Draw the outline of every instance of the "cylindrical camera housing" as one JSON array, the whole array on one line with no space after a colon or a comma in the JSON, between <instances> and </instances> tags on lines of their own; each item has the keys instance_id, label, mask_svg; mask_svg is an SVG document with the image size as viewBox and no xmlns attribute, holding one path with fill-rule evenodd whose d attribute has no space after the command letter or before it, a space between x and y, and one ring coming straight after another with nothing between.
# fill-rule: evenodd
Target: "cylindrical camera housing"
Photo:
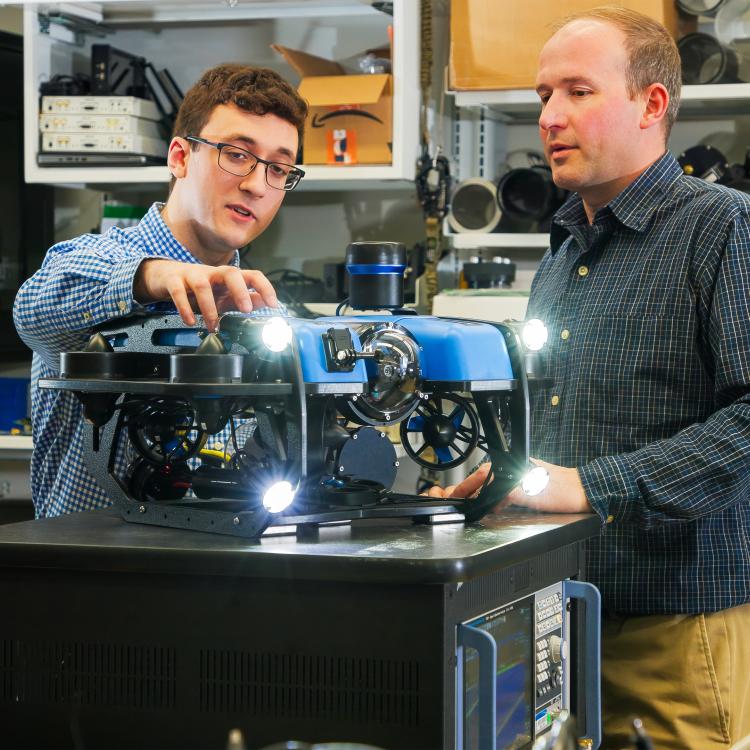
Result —
<instances>
[{"instance_id":1,"label":"cylindrical camera housing","mask_svg":"<svg viewBox=\"0 0 750 750\"><path fill-rule=\"evenodd\" d=\"M502 212L511 218L528 221L543 221L551 217L564 201L567 193L554 184L550 168L545 165L537 165L530 167L512 169L504 174L498 182L497 191L498 204Z\"/></svg>"},{"instance_id":2,"label":"cylindrical camera housing","mask_svg":"<svg viewBox=\"0 0 750 750\"><path fill-rule=\"evenodd\" d=\"M360 310L377 309L391 309L403 307L404 297L404 272L406 268L406 251L403 243L391 242L355 242L348 245L345 258L346 267L349 274L349 305L354 309Z\"/></svg>"},{"instance_id":3,"label":"cylindrical camera housing","mask_svg":"<svg viewBox=\"0 0 750 750\"><path fill-rule=\"evenodd\" d=\"M447 217L449 225L454 232L463 233L489 233L494 231L502 219L502 215L497 202L497 190L495 184L487 180L479 178L472 178L463 181L456 186L451 199L451 206Z\"/></svg>"},{"instance_id":4,"label":"cylindrical camera housing","mask_svg":"<svg viewBox=\"0 0 750 750\"><path fill-rule=\"evenodd\" d=\"M682 83L691 85L698 84L734 83L739 81L738 74L739 63L736 52L729 47L723 45L713 36L700 32L695 32L682 37L677 45L681 60L682 78Z\"/></svg>"},{"instance_id":5,"label":"cylindrical camera housing","mask_svg":"<svg viewBox=\"0 0 750 750\"><path fill-rule=\"evenodd\" d=\"M691 16L708 16L712 17L716 15L720 8L725 4L725 0L676 0L676 4L679 10Z\"/></svg>"}]
</instances>

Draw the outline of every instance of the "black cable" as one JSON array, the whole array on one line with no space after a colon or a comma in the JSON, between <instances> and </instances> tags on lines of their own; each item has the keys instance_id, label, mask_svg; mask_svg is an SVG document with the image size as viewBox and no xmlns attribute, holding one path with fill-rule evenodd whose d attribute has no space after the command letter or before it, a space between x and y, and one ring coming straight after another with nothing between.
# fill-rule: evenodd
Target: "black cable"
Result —
<instances>
[{"instance_id":1,"label":"black cable","mask_svg":"<svg viewBox=\"0 0 750 750\"><path fill-rule=\"evenodd\" d=\"M237 442L235 425L234 422L234 416L230 414L229 420L231 436L232 443L234 450L235 454L240 450Z\"/></svg>"},{"instance_id":2,"label":"black cable","mask_svg":"<svg viewBox=\"0 0 750 750\"><path fill-rule=\"evenodd\" d=\"M321 288L320 296L321 302L324 298L322 286L323 282L319 279L305 275L292 269L278 268L265 274L273 283L279 301L283 303L294 317L309 319L314 319L322 316L314 312L295 296L288 287L284 287L284 282L292 285L313 284ZM251 251L251 245L249 244L240 250L240 268L250 270L257 270L253 265L246 261ZM272 278L280 275L279 279Z\"/></svg>"},{"instance_id":3,"label":"black cable","mask_svg":"<svg viewBox=\"0 0 750 750\"><path fill-rule=\"evenodd\" d=\"M341 301L337 307L335 313L336 317L341 315L341 311L347 307L349 303L349 299L347 296L345 299Z\"/></svg>"},{"instance_id":4,"label":"black cable","mask_svg":"<svg viewBox=\"0 0 750 750\"><path fill-rule=\"evenodd\" d=\"M307 275L293 269L279 268L266 273L267 278L272 282L280 301L286 305L292 313L301 318L313 319L320 316L305 306L305 301L323 300L325 296L325 288L322 280Z\"/></svg>"},{"instance_id":5,"label":"black cable","mask_svg":"<svg viewBox=\"0 0 750 750\"><path fill-rule=\"evenodd\" d=\"M247 404L243 405L241 401L238 408L237 402L233 402L231 407L229 420L232 444L234 451L229 461L229 466L242 471L251 471L253 467L252 462L253 458L244 450L244 446L240 448L237 440L236 431L234 420L235 416L249 420L254 419L254 415L247 415Z\"/></svg>"},{"instance_id":6,"label":"black cable","mask_svg":"<svg viewBox=\"0 0 750 750\"><path fill-rule=\"evenodd\" d=\"M285 280L288 278L297 279L303 281L320 283L320 279L306 275L304 273L288 268L279 268L268 272L264 275L269 279L274 276L280 275L281 279Z\"/></svg>"}]
</instances>

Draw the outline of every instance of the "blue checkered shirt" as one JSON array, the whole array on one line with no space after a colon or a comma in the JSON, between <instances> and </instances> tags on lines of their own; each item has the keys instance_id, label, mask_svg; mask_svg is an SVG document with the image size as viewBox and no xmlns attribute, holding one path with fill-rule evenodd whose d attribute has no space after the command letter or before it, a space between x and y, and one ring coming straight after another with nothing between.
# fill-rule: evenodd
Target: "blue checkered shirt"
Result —
<instances>
[{"instance_id":1,"label":"blue checkered shirt","mask_svg":"<svg viewBox=\"0 0 750 750\"><path fill-rule=\"evenodd\" d=\"M133 279L144 258L164 258L190 263L199 262L174 236L161 217L162 204L155 203L137 226L124 229L113 228L103 235L88 234L53 246L48 252L40 270L22 285L15 300L14 321L21 338L34 351L31 374L33 451L31 462L31 488L37 518L106 507L111 503L84 465L84 423L81 404L71 392L43 389L37 386L39 378L59 377L60 352L83 350L94 326L138 312L154 310L175 312L172 303L144 306L133 299ZM128 462L123 439L116 456L115 469L119 474ZM211 444L228 445L230 438L227 430L209 439ZM257 314L279 314L279 309L262 308ZM235 254L234 265L239 265L239 255Z\"/></svg>"},{"instance_id":2,"label":"blue checkered shirt","mask_svg":"<svg viewBox=\"0 0 750 750\"><path fill-rule=\"evenodd\" d=\"M554 218L550 243L533 283L527 316L544 319L550 331L550 374L554 384L533 396L532 455L562 466L577 467L588 499L603 523L600 535L588 544L587 576L602 592L604 608L612 612L634 614L698 613L723 609L750 602L750 200L747 195L684 175L672 154L666 154L597 214L589 226L580 197L573 194Z\"/></svg>"}]
</instances>

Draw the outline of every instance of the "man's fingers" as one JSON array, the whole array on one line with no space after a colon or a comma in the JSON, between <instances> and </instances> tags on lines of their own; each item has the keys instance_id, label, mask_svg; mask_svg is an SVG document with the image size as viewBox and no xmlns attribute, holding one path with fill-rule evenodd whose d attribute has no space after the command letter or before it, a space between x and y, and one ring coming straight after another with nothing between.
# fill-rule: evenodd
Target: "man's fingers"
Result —
<instances>
[{"instance_id":1,"label":"man's fingers","mask_svg":"<svg viewBox=\"0 0 750 750\"><path fill-rule=\"evenodd\" d=\"M256 307L266 306L271 307L278 307L278 300L275 292L269 280L260 271L246 270L241 270L243 275L246 287L251 287L258 293L263 301L263 305L256 305Z\"/></svg>"},{"instance_id":2,"label":"man's fingers","mask_svg":"<svg viewBox=\"0 0 750 750\"><path fill-rule=\"evenodd\" d=\"M232 269L236 272L227 272L222 280L235 309L241 312L248 313L252 311L256 305L251 297L258 295L252 295L247 286L242 272L238 270Z\"/></svg>"},{"instance_id":3,"label":"man's fingers","mask_svg":"<svg viewBox=\"0 0 750 750\"><path fill-rule=\"evenodd\" d=\"M234 310L238 310L241 312L250 312L257 309L266 307L266 303L260 295L251 289L247 290L250 302L248 308L243 311L235 301L235 299L228 291L220 292L214 288L214 294L219 312L221 313Z\"/></svg>"},{"instance_id":4,"label":"man's fingers","mask_svg":"<svg viewBox=\"0 0 750 750\"><path fill-rule=\"evenodd\" d=\"M445 497L445 490L441 487L439 485L435 485L428 490L426 494L429 497L437 498L441 498Z\"/></svg>"},{"instance_id":5,"label":"man's fingers","mask_svg":"<svg viewBox=\"0 0 750 750\"><path fill-rule=\"evenodd\" d=\"M205 278L201 278L192 280L191 287L191 291L196 301L196 303L204 319L206 326L209 331L214 331L218 323L218 315L216 303L211 285Z\"/></svg>"},{"instance_id":6,"label":"man's fingers","mask_svg":"<svg viewBox=\"0 0 750 750\"><path fill-rule=\"evenodd\" d=\"M468 478L454 487L452 492L451 497L462 499L470 498L478 492L484 481L477 481L472 474L472 476Z\"/></svg>"},{"instance_id":7,"label":"man's fingers","mask_svg":"<svg viewBox=\"0 0 750 750\"><path fill-rule=\"evenodd\" d=\"M262 308L267 306L266 301L262 298L260 294L251 289L249 292L250 298L254 309Z\"/></svg>"},{"instance_id":8,"label":"man's fingers","mask_svg":"<svg viewBox=\"0 0 750 750\"><path fill-rule=\"evenodd\" d=\"M222 312L232 309L247 313L262 307L278 307L278 301L272 286L266 277L260 272L243 270L230 266L213 267L200 264L187 264L174 261L165 262L161 264L144 264L144 275L149 283L143 286L165 289L186 325L195 325L194 308L200 311L209 330L214 330L218 324L219 308ZM156 299L164 298L163 293L154 293Z\"/></svg>"},{"instance_id":9,"label":"man's fingers","mask_svg":"<svg viewBox=\"0 0 750 750\"><path fill-rule=\"evenodd\" d=\"M168 284L167 290L173 302L178 313L185 324L191 326L195 324L196 320L184 285L181 279L175 279Z\"/></svg>"},{"instance_id":10,"label":"man's fingers","mask_svg":"<svg viewBox=\"0 0 750 750\"><path fill-rule=\"evenodd\" d=\"M471 496L479 491L487 477L491 464L488 462L479 467L475 472L470 475L454 488L451 496L458 498L466 498Z\"/></svg>"}]
</instances>

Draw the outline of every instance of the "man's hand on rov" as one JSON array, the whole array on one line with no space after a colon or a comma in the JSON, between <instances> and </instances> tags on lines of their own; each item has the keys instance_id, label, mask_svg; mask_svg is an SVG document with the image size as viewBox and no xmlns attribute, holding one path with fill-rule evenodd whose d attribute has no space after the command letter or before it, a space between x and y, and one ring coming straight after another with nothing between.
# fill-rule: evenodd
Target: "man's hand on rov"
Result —
<instances>
[{"instance_id":1,"label":"man's hand on rov","mask_svg":"<svg viewBox=\"0 0 750 750\"><path fill-rule=\"evenodd\" d=\"M218 323L219 314L229 310L248 312L263 306L276 307L278 303L273 287L266 277L259 271L245 270L232 266L212 266L157 259L146 259L141 263L135 277L133 287L134 297L141 305L171 299L182 319L188 325L195 325L194 307L200 311L209 330L214 331Z\"/></svg>"},{"instance_id":2,"label":"man's hand on rov","mask_svg":"<svg viewBox=\"0 0 750 750\"><path fill-rule=\"evenodd\" d=\"M426 494L430 497L439 498L468 498L476 496L480 490L486 479L491 466L490 462L486 462L479 466L476 470L457 485L452 485L445 488L438 486L434 486L428 490Z\"/></svg>"},{"instance_id":3,"label":"man's hand on rov","mask_svg":"<svg viewBox=\"0 0 750 750\"><path fill-rule=\"evenodd\" d=\"M495 507L495 511L510 504L544 512L568 512L572 513L593 512L586 496L577 469L557 466L537 459L531 459L532 463L545 469L549 475L549 483L542 492L534 496L530 496L524 493L519 484ZM490 467L490 463L485 463L458 485L443 488L433 487L427 493L430 497L441 498L466 498L474 496L482 487Z\"/></svg>"},{"instance_id":4,"label":"man's hand on rov","mask_svg":"<svg viewBox=\"0 0 750 750\"><path fill-rule=\"evenodd\" d=\"M523 491L520 485L515 487L506 498L510 504L544 512L573 513L594 512L587 499L577 469L559 466L535 459L531 459L532 463L545 469L549 476L549 482L543 491L536 495L530 496Z\"/></svg>"}]
</instances>

